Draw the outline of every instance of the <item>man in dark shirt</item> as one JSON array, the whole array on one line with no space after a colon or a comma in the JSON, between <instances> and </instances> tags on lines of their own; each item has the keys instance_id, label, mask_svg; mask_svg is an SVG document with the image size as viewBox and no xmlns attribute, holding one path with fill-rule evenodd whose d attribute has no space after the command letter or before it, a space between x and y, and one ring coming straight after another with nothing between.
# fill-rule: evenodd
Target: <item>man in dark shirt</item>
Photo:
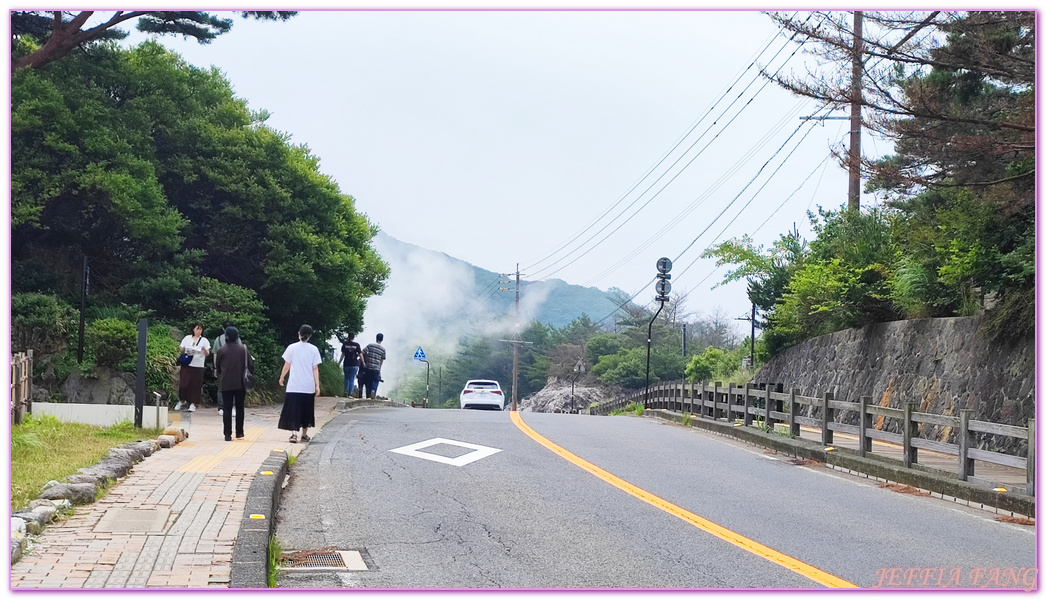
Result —
<instances>
[{"instance_id":1,"label":"man in dark shirt","mask_svg":"<svg viewBox=\"0 0 1047 600\"><path fill-rule=\"evenodd\" d=\"M347 397L354 396L355 384L362 360L361 356L362 350L359 344L354 341L354 335L349 335L347 339L342 341L340 361L343 368L345 380L345 392Z\"/></svg>"},{"instance_id":2,"label":"man in dark shirt","mask_svg":"<svg viewBox=\"0 0 1047 600\"><path fill-rule=\"evenodd\" d=\"M381 378L380 369L386 358L386 352L384 348L381 344L384 338L382 333L376 334L376 342L369 344L363 349L362 354L364 362L365 376L363 380L366 391L366 397L372 399L377 396L377 388Z\"/></svg>"}]
</instances>

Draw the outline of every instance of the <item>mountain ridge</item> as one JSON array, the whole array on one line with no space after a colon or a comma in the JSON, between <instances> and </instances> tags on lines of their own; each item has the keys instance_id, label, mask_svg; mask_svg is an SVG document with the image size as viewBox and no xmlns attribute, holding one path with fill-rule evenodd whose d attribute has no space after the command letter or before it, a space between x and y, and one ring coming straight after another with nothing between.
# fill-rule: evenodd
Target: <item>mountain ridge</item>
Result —
<instances>
[{"instance_id":1,"label":"mountain ridge","mask_svg":"<svg viewBox=\"0 0 1047 600\"><path fill-rule=\"evenodd\" d=\"M473 299L479 303L479 308L494 315L511 314L516 295L508 291L513 289L514 282L504 279L502 275L471 264L464 260L408 242L397 239L380 229L374 240L375 249L389 265L394 274L398 269L409 270L421 264L442 264L444 268L460 270L467 269L472 275L475 295ZM614 292L571 284L559 279L532 281L520 280L521 312L544 325L559 328L584 315L593 320L602 319L614 312L617 307ZM508 288L505 293L499 293L499 288Z\"/></svg>"}]
</instances>

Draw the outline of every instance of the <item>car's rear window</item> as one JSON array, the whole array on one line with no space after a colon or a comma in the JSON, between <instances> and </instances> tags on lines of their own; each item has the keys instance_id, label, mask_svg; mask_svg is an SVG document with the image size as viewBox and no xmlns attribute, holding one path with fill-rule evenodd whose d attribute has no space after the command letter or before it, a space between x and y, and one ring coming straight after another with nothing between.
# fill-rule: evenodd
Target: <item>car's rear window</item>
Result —
<instances>
[{"instance_id":1,"label":"car's rear window","mask_svg":"<svg viewBox=\"0 0 1047 600\"><path fill-rule=\"evenodd\" d=\"M494 390L499 389L499 385L495 382L472 382L467 385L467 388L472 389L478 390L489 389Z\"/></svg>"}]
</instances>

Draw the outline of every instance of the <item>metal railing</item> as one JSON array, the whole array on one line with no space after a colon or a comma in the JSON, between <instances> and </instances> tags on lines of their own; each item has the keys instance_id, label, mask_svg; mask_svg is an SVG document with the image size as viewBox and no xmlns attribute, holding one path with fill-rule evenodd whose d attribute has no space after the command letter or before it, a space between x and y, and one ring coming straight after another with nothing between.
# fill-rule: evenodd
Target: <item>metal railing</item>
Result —
<instances>
[{"instance_id":1,"label":"metal railing","mask_svg":"<svg viewBox=\"0 0 1047 600\"><path fill-rule=\"evenodd\" d=\"M872 441L876 440L901 445L903 466L909 468L918 463L919 449L957 456L957 478L964 481L974 475L974 460L1026 470L1026 494L1035 495L1035 419L1029 418L1026 427L975 420L971 409L961 409L956 416L917 412L918 403L911 402L895 408L873 404L870 396L861 396L859 402L837 401L829 391L817 397L802 396L794 389L786 392L781 384L772 385L747 383L743 385L701 382L673 381L651 385L649 397L642 391L592 407L589 414L604 415L623 410L632 403L642 403L648 408L682 412L713 420L739 421L742 426L758 426L766 430L779 429L790 437L800 437L800 425L818 428L823 446L832 446L834 431L858 436L858 454L863 457L872 452ZM991 434L1024 441L1028 452L1024 456L975 448L975 433ZM919 436L925 425L951 428L955 433L955 444ZM884 429L888 419L895 420L899 434ZM843 423L839 418L850 412L857 424ZM808 413L818 417L801 415L802 406L813 407Z\"/></svg>"}]
</instances>

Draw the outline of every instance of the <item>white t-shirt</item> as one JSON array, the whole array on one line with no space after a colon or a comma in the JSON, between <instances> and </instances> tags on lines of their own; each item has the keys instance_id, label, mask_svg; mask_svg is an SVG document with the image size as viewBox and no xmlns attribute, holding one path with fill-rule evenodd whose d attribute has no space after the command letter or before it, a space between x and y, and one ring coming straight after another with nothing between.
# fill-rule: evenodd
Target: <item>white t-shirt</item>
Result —
<instances>
[{"instance_id":1,"label":"white t-shirt","mask_svg":"<svg viewBox=\"0 0 1047 600\"><path fill-rule=\"evenodd\" d=\"M298 342L288 346L282 356L283 360L290 364L286 385L286 392L316 394L316 384L313 374L313 367L322 363L319 350L313 345L307 342Z\"/></svg>"},{"instance_id":2,"label":"white t-shirt","mask_svg":"<svg viewBox=\"0 0 1047 600\"><path fill-rule=\"evenodd\" d=\"M201 336L194 346L193 335L186 335L183 339L180 344L182 351L187 353L192 357L192 361L188 366L203 368L205 364L205 357L204 350L209 350L211 346L207 338Z\"/></svg>"}]
</instances>

